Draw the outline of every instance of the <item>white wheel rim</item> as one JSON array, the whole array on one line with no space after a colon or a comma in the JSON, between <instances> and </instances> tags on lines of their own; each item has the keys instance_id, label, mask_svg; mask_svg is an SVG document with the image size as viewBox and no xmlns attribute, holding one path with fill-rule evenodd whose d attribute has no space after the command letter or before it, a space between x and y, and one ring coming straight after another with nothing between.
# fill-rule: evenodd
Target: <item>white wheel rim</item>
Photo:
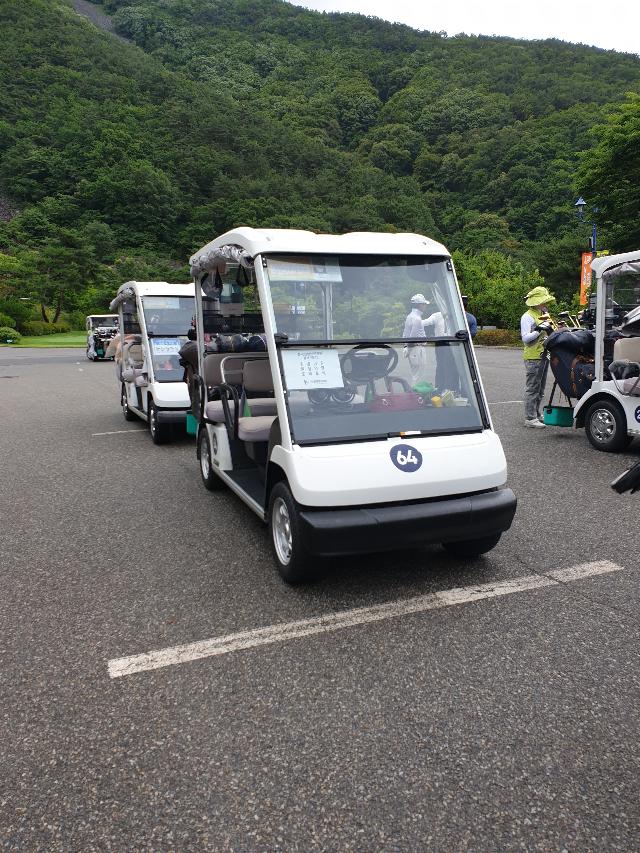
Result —
<instances>
[{"instance_id":1,"label":"white wheel rim","mask_svg":"<svg viewBox=\"0 0 640 853\"><path fill-rule=\"evenodd\" d=\"M615 419L609 410L605 409L598 409L594 414L591 420L592 433L595 439L600 443L605 443L611 440L614 436L616 432L616 424Z\"/></svg>"},{"instance_id":2,"label":"white wheel rim","mask_svg":"<svg viewBox=\"0 0 640 853\"><path fill-rule=\"evenodd\" d=\"M211 467L209 448L208 442L206 439L201 442L201 451L200 455L201 461L201 468L203 477L205 480L209 478Z\"/></svg>"},{"instance_id":3,"label":"white wheel rim","mask_svg":"<svg viewBox=\"0 0 640 853\"><path fill-rule=\"evenodd\" d=\"M150 431L154 437L156 433L156 415L155 408L152 407L149 414L150 422L149 420L150 426Z\"/></svg>"},{"instance_id":4,"label":"white wheel rim","mask_svg":"<svg viewBox=\"0 0 640 853\"><path fill-rule=\"evenodd\" d=\"M283 498L279 497L274 501L272 512L272 533L274 545L278 558L283 565L288 565L291 559L293 547L290 518L287 505Z\"/></svg>"},{"instance_id":5,"label":"white wheel rim","mask_svg":"<svg viewBox=\"0 0 640 853\"><path fill-rule=\"evenodd\" d=\"M122 391L121 400L121 404L124 411L126 413L128 409L127 399L125 390Z\"/></svg>"}]
</instances>

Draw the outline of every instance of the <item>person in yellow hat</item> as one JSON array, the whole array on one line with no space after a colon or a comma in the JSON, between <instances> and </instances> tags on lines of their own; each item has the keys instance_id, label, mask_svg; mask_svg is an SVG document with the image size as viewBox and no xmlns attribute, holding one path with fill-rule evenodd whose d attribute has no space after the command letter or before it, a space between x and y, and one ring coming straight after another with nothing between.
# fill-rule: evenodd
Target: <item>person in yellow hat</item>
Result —
<instances>
[{"instance_id":1,"label":"person in yellow hat","mask_svg":"<svg viewBox=\"0 0 640 853\"><path fill-rule=\"evenodd\" d=\"M544 343L547 337L557 326L548 314L548 306L556 300L546 287L538 286L529 292L524 299L528 310L521 316L521 337L524 345L525 385L525 426L533 428L544 428L541 412L541 404L545 388L549 362L544 351Z\"/></svg>"}]
</instances>

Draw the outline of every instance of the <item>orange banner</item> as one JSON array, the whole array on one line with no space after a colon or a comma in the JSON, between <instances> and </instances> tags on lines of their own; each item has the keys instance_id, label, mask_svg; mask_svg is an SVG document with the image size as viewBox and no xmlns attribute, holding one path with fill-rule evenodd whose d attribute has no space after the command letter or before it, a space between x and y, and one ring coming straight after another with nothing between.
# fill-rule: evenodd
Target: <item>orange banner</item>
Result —
<instances>
[{"instance_id":1,"label":"orange banner","mask_svg":"<svg viewBox=\"0 0 640 853\"><path fill-rule=\"evenodd\" d=\"M591 266L592 256L590 252L586 252L582 254L581 278L580 289L580 298L579 302L580 306L586 306L588 303L588 292L591 285Z\"/></svg>"}]
</instances>

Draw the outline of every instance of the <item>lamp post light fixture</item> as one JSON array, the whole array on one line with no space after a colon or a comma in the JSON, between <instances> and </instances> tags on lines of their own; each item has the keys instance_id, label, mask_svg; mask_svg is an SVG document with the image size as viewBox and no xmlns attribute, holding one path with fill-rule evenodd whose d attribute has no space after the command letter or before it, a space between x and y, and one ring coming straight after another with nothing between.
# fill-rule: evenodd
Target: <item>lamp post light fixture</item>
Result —
<instances>
[{"instance_id":1,"label":"lamp post light fixture","mask_svg":"<svg viewBox=\"0 0 640 853\"><path fill-rule=\"evenodd\" d=\"M585 218L585 211L588 205L581 195L574 205L578 219L582 222ZM590 246L592 257L592 259L596 257L597 253L597 228L595 220L591 222L592 230L590 241ZM598 212L598 208L593 208L594 215Z\"/></svg>"}]
</instances>

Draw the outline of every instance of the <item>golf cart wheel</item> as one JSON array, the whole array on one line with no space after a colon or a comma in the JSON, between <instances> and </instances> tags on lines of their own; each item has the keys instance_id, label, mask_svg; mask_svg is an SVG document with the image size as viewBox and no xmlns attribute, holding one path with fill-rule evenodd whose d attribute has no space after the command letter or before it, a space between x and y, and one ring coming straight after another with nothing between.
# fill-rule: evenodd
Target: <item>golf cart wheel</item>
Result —
<instances>
[{"instance_id":1,"label":"golf cart wheel","mask_svg":"<svg viewBox=\"0 0 640 853\"><path fill-rule=\"evenodd\" d=\"M588 439L592 446L598 450L605 452L618 452L626 448L632 439L627 433L626 417L622 409L616 402L607 400L599 400L592 404L585 415L585 431Z\"/></svg>"},{"instance_id":2,"label":"golf cart wheel","mask_svg":"<svg viewBox=\"0 0 640 853\"><path fill-rule=\"evenodd\" d=\"M215 467L212 462L212 457L210 443L206 428L203 427L200 431L198 439L198 451L200 466L201 477L206 489L210 491L217 491L223 489L225 484L222 480L215 472Z\"/></svg>"},{"instance_id":3,"label":"golf cart wheel","mask_svg":"<svg viewBox=\"0 0 640 853\"><path fill-rule=\"evenodd\" d=\"M123 415L125 420L129 422L135 420L136 416L129 408L127 398L126 388L124 383L122 383L121 388L121 404Z\"/></svg>"},{"instance_id":4,"label":"golf cart wheel","mask_svg":"<svg viewBox=\"0 0 640 853\"><path fill-rule=\"evenodd\" d=\"M305 546L301 527L299 509L286 483L278 481L271 491L267 516L272 552L280 575L285 582L291 584L300 584L311 580L315 575L313 560Z\"/></svg>"},{"instance_id":5,"label":"golf cart wheel","mask_svg":"<svg viewBox=\"0 0 640 853\"><path fill-rule=\"evenodd\" d=\"M157 408L150 398L149 402L148 415L148 424L151 437L154 444L159 445L165 443L169 437L169 429L168 425L160 423L158 419L158 412Z\"/></svg>"},{"instance_id":6,"label":"golf cart wheel","mask_svg":"<svg viewBox=\"0 0 640 853\"><path fill-rule=\"evenodd\" d=\"M495 535L470 540L466 540L455 542L447 542L443 543L443 547L447 552L456 557L469 558L473 558L491 551L499 542L501 537L501 533Z\"/></svg>"}]
</instances>

